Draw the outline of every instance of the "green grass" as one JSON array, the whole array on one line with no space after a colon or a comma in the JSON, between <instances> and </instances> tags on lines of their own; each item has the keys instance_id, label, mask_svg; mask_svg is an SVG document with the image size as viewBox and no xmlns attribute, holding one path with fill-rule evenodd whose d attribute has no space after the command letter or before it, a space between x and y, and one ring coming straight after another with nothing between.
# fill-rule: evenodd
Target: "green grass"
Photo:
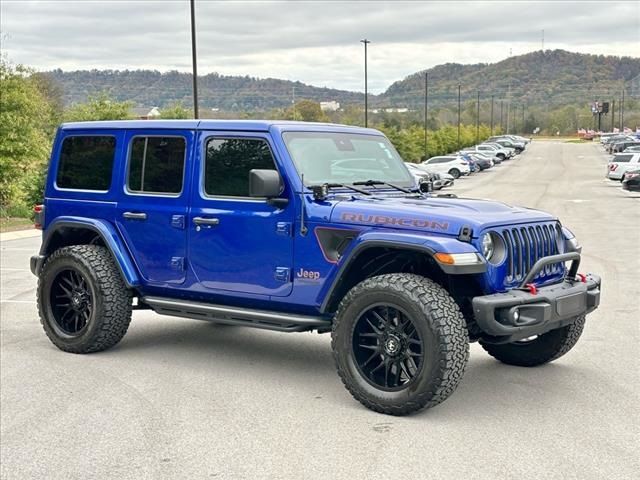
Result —
<instances>
[{"instance_id":1,"label":"green grass","mask_svg":"<svg viewBox=\"0 0 640 480\"><path fill-rule=\"evenodd\" d=\"M33 228L33 220L28 218L16 217L0 217L0 232L3 233L14 231L23 230Z\"/></svg>"}]
</instances>

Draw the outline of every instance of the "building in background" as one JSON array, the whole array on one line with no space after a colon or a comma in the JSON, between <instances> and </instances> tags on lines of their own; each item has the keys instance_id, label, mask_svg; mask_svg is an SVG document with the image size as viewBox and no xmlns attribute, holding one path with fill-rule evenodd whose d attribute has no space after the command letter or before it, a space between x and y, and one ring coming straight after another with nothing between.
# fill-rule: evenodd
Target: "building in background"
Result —
<instances>
[{"instance_id":1,"label":"building in background","mask_svg":"<svg viewBox=\"0 0 640 480\"><path fill-rule=\"evenodd\" d=\"M325 102L320 102L320 107L322 111L334 111L334 112L340 109L340 103L336 101L327 101Z\"/></svg>"}]
</instances>

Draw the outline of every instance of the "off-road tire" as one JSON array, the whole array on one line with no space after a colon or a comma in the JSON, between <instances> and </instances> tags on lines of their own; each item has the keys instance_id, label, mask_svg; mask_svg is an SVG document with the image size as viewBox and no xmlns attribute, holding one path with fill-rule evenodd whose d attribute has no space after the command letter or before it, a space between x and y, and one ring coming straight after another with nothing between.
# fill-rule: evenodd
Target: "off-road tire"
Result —
<instances>
[{"instance_id":1,"label":"off-road tire","mask_svg":"<svg viewBox=\"0 0 640 480\"><path fill-rule=\"evenodd\" d=\"M453 168L447 172L456 179L457 179L461 176L461 172L457 169Z\"/></svg>"},{"instance_id":2,"label":"off-road tire","mask_svg":"<svg viewBox=\"0 0 640 480\"><path fill-rule=\"evenodd\" d=\"M491 344L480 342L484 350L501 362L510 365L528 367L538 366L558 359L574 347L581 335L585 324L586 315L577 316L573 323L564 327L547 332L528 342L503 344Z\"/></svg>"},{"instance_id":3,"label":"off-road tire","mask_svg":"<svg viewBox=\"0 0 640 480\"><path fill-rule=\"evenodd\" d=\"M347 390L366 407L377 412L394 415L406 415L426 407L430 408L444 401L454 392L463 376L469 355L469 339L465 321L456 303L446 290L431 280L418 275L398 273L381 275L367 279L353 287L341 301L334 320L332 332L332 348L337 371ZM361 312L369 306L383 302L398 305L411 315L415 326L424 340L424 361L412 384L398 391L387 391L375 387L363 376L355 362L352 346L352 335Z\"/></svg>"},{"instance_id":4,"label":"off-road tire","mask_svg":"<svg viewBox=\"0 0 640 480\"><path fill-rule=\"evenodd\" d=\"M132 292L127 288L111 255L105 247L94 245L77 245L62 248L54 252L46 261L39 276L37 292L37 305L41 323L48 338L61 350L73 353L91 353L105 350L117 344L126 333L131 320L132 306ZM92 295L92 311L85 330L76 336L64 334L57 325L50 302L52 285L57 274L64 270L73 270L78 272L86 279Z\"/></svg>"}]
</instances>

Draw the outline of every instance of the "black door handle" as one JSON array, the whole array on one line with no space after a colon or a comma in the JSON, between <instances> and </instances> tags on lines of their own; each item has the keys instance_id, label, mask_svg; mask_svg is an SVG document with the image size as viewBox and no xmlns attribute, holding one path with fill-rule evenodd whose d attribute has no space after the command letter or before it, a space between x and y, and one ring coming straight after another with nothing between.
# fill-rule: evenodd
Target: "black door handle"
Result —
<instances>
[{"instance_id":1,"label":"black door handle","mask_svg":"<svg viewBox=\"0 0 640 480\"><path fill-rule=\"evenodd\" d=\"M146 220L147 218L147 214L142 212L124 212L122 216L126 219L135 220Z\"/></svg>"},{"instance_id":2,"label":"black door handle","mask_svg":"<svg viewBox=\"0 0 640 480\"><path fill-rule=\"evenodd\" d=\"M195 217L194 217L192 222L196 225L206 225L211 226L218 225L220 222L218 218Z\"/></svg>"}]
</instances>

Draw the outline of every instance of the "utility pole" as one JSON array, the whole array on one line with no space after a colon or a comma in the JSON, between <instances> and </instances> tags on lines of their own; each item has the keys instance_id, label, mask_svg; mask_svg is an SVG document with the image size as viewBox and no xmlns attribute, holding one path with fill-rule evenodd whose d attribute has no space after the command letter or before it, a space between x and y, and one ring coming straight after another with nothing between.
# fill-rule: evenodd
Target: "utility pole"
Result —
<instances>
[{"instance_id":1,"label":"utility pole","mask_svg":"<svg viewBox=\"0 0 640 480\"><path fill-rule=\"evenodd\" d=\"M479 119L480 113L480 92L478 89L477 94L477 98L476 127L476 144L479 143L479 125L480 117Z\"/></svg>"},{"instance_id":2,"label":"utility pole","mask_svg":"<svg viewBox=\"0 0 640 480\"><path fill-rule=\"evenodd\" d=\"M364 43L364 84L365 90L364 94L365 106L364 117L365 123L365 127L368 127L368 93L367 62L367 47L370 41L365 38L359 42Z\"/></svg>"},{"instance_id":3,"label":"utility pole","mask_svg":"<svg viewBox=\"0 0 640 480\"><path fill-rule=\"evenodd\" d=\"M622 97L621 106L620 104L621 120L621 132L624 132L624 110L625 104L624 106L625 96L625 92L624 83L623 81Z\"/></svg>"},{"instance_id":4,"label":"utility pole","mask_svg":"<svg viewBox=\"0 0 640 480\"><path fill-rule=\"evenodd\" d=\"M542 51L544 54L544 45L545 35L545 31L546 30L542 29Z\"/></svg>"},{"instance_id":5,"label":"utility pole","mask_svg":"<svg viewBox=\"0 0 640 480\"><path fill-rule=\"evenodd\" d=\"M510 128L510 112L511 108L510 97L510 93L511 83L509 83L509 87L507 95L507 99L506 126L506 133L509 134Z\"/></svg>"},{"instance_id":6,"label":"utility pole","mask_svg":"<svg viewBox=\"0 0 640 480\"><path fill-rule=\"evenodd\" d=\"M461 123L461 86L459 83L458 88L458 104L457 119L458 123L457 134L457 150L461 149L460 148Z\"/></svg>"},{"instance_id":7,"label":"utility pole","mask_svg":"<svg viewBox=\"0 0 640 480\"><path fill-rule=\"evenodd\" d=\"M195 16L195 0L190 0L191 28L192 57L193 81L193 90L194 112L194 118L197 119L199 118L198 98L198 87L197 64L196 41Z\"/></svg>"},{"instance_id":8,"label":"utility pole","mask_svg":"<svg viewBox=\"0 0 640 480\"><path fill-rule=\"evenodd\" d=\"M490 118L491 116L490 125L490 132L491 136L493 136L494 122L494 95L492 95L491 98L491 109Z\"/></svg>"},{"instance_id":9,"label":"utility pole","mask_svg":"<svg viewBox=\"0 0 640 480\"><path fill-rule=\"evenodd\" d=\"M501 98L500 103L500 128L503 132L504 131L503 112L503 101Z\"/></svg>"},{"instance_id":10,"label":"utility pole","mask_svg":"<svg viewBox=\"0 0 640 480\"><path fill-rule=\"evenodd\" d=\"M427 149L428 141L428 74L429 73L425 72L425 77L424 112L424 155L425 161L428 157L428 147Z\"/></svg>"},{"instance_id":11,"label":"utility pole","mask_svg":"<svg viewBox=\"0 0 640 480\"><path fill-rule=\"evenodd\" d=\"M292 89L292 102L293 116L293 120L296 120L297 118L296 106L295 99L295 86L293 86Z\"/></svg>"},{"instance_id":12,"label":"utility pole","mask_svg":"<svg viewBox=\"0 0 640 480\"><path fill-rule=\"evenodd\" d=\"M523 134L526 133L525 130L525 106L523 103L522 108L522 132Z\"/></svg>"},{"instance_id":13,"label":"utility pole","mask_svg":"<svg viewBox=\"0 0 640 480\"><path fill-rule=\"evenodd\" d=\"M614 127L615 109L615 100L614 98L611 102L611 132L613 132Z\"/></svg>"}]
</instances>

